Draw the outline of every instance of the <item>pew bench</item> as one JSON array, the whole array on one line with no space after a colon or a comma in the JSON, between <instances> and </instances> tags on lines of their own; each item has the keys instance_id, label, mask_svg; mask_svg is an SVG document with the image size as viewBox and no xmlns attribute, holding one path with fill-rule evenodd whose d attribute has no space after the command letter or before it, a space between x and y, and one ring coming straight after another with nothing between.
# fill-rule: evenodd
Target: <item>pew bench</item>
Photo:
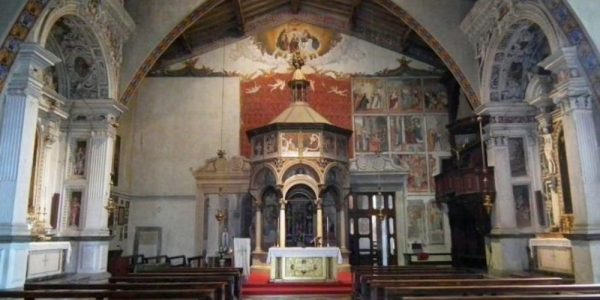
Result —
<instances>
[{"instance_id":1,"label":"pew bench","mask_svg":"<svg viewBox=\"0 0 600 300\"><path fill-rule=\"evenodd\" d=\"M414 279L406 280L382 279L375 279L365 282L364 288L361 295L365 299L384 299L384 289L387 287L429 287L433 288L451 286L496 286L529 285L557 285L572 284L574 280L555 277L542 277L540 278L494 278L472 279L430 279L418 280Z\"/></svg>"},{"instance_id":2,"label":"pew bench","mask_svg":"<svg viewBox=\"0 0 600 300\"><path fill-rule=\"evenodd\" d=\"M226 289L226 299L240 299L241 291L241 286L234 275L220 274L201 274L181 275L172 276L171 274L159 276L138 276L132 275L111 277L108 279L109 283L145 283L149 284L154 283L187 283L223 281L227 282Z\"/></svg>"},{"instance_id":3,"label":"pew bench","mask_svg":"<svg viewBox=\"0 0 600 300\"><path fill-rule=\"evenodd\" d=\"M38 290L32 291L0 290L0 298L15 298L28 300L39 299L74 298L72 299L91 298L99 300L108 298L123 299L203 299L215 299L215 289L187 289L185 290L123 290L119 291L103 290Z\"/></svg>"},{"instance_id":4,"label":"pew bench","mask_svg":"<svg viewBox=\"0 0 600 300\"><path fill-rule=\"evenodd\" d=\"M214 281L212 282L206 281L200 282L191 282L183 283L179 282L173 283L107 283L78 283L74 284L60 283L29 283L24 285L24 290L28 291L39 290L112 290L110 291L119 290L174 290L197 289L215 289L215 294L214 299L224 300L227 299L232 299L226 297L226 293L227 281Z\"/></svg>"},{"instance_id":5,"label":"pew bench","mask_svg":"<svg viewBox=\"0 0 600 300\"><path fill-rule=\"evenodd\" d=\"M484 274L467 273L465 274L391 274L365 274L361 275L359 279L353 283L355 292L358 295L368 295L368 283L373 280L434 280L467 279L482 279L486 278Z\"/></svg>"},{"instance_id":6,"label":"pew bench","mask_svg":"<svg viewBox=\"0 0 600 300\"><path fill-rule=\"evenodd\" d=\"M600 285L594 284L585 285L583 284L567 284L565 285L503 285L481 286L430 286L426 287L420 286L396 287L384 287L384 291L385 299L403 299L408 296L462 296L471 295L475 296L486 295L518 295L533 294L535 295L572 293L581 294L587 293L600 294Z\"/></svg>"}]
</instances>

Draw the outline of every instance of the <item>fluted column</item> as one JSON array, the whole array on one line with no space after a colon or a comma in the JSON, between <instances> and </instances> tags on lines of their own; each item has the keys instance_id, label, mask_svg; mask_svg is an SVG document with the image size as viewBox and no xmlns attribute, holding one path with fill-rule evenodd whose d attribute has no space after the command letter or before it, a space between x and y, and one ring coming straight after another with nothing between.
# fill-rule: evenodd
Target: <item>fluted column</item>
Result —
<instances>
[{"instance_id":1,"label":"fluted column","mask_svg":"<svg viewBox=\"0 0 600 300\"><path fill-rule=\"evenodd\" d=\"M43 84L42 76L44 69L57 63L59 59L53 54L36 44L25 44L21 45L11 80L7 86L3 108L2 124L0 131L0 235L29 235L26 223L27 205L30 190L35 134L38 115L39 101Z\"/></svg>"},{"instance_id":2,"label":"fluted column","mask_svg":"<svg viewBox=\"0 0 600 300\"><path fill-rule=\"evenodd\" d=\"M7 85L3 103L0 130L0 235L9 236L30 235L26 224L27 206L31 182L31 176L35 136L44 69L57 63L59 59L53 54L36 44L22 43L12 71L11 78ZM0 278L0 289L22 287L25 280L27 260L29 248L27 243L11 241L0 243L0 268L2 274Z\"/></svg>"},{"instance_id":3,"label":"fluted column","mask_svg":"<svg viewBox=\"0 0 600 300\"><path fill-rule=\"evenodd\" d=\"M597 197L600 193L600 155L598 147L597 134L592 113L592 97L588 94L569 96L560 99L558 103L563 113L563 126L568 166L568 172L570 180L574 219L573 233L600 233L600 202Z\"/></svg>"},{"instance_id":4,"label":"fluted column","mask_svg":"<svg viewBox=\"0 0 600 300\"><path fill-rule=\"evenodd\" d=\"M107 201L110 191L110 173L114 147L114 141L116 132L113 126L108 123L105 128L92 131L89 141L89 152L87 178L87 185L84 198L85 202L82 206L81 230L83 235L107 235L107 211L103 208L107 205Z\"/></svg>"},{"instance_id":5,"label":"fluted column","mask_svg":"<svg viewBox=\"0 0 600 300\"><path fill-rule=\"evenodd\" d=\"M488 154L491 161L488 163L494 167L494 176L496 195L492 219L492 231L497 233L516 228L516 216L515 203L513 197L511 179L510 160L508 146L508 138L504 136L491 136L487 144Z\"/></svg>"},{"instance_id":6,"label":"fluted column","mask_svg":"<svg viewBox=\"0 0 600 300\"><path fill-rule=\"evenodd\" d=\"M263 204L262 200L255 200L256 209L255 218L255 247L254 251L258 253L263 252L262 245L263 236L263 232L262 225L263 227L262 218L262 214Z\"/></svg>"},{"instance_id":7,"label":"fluted column","mask_svg":"<svg viewBox=\"0 0 600 300\"><path fill-rule=\"evenodd\" d=\"M283 198L281 198L279 204L280 202L279 231L279 247L284 248L286 245L286 207L287 201Z\"/></svg>"},{"instance_id":8,"label":"fluted column","mask_svg":"<svg viewBox=\"0 0 600 300\"><path fill-rule=\"evenodd\" d=\"M317 229L317 233L316 246L318 246L322 245L323 241L323 209L322 205L323 201L322 199L318 199L315 201L316 205L316 209Z\"/></svg>"}]
</instances>

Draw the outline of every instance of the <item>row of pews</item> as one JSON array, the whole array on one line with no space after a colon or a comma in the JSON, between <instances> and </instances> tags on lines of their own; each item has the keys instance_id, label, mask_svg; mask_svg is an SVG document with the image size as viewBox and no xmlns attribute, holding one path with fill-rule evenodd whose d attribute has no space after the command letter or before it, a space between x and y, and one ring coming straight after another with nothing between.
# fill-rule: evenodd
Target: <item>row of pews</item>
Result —
<instances>
[{"instance_id":1,"label":"row of pews","mask_svg":"<svg viewBox=\"0 0 600 300\"><path fill-rule=\"evenodd\" d=\"M197 268L193 267L165 267L157 269L110 277L107 283L26 283L23 290L6 290L0 291L0 298L44 299L61 298L124 299L217 299L222 300L241 299L242 270L238 268L226 267Z\"/></svg>"},{"instance_id":2,"label":"row of pews","mask_svg":"<svg viewBox=\"0 0 600 300\"><path fill-rule=\"evenodd\" d=\"M466 299L492 300L497 299L600 299L600 285L594 284L573 284L573 280L557 277L532 277L522 278L504 277L500 278L464 269L459 269L443 266L353 266L354 298L359 299L403 299L407 300Z\"/></svg>"}]
</instances>

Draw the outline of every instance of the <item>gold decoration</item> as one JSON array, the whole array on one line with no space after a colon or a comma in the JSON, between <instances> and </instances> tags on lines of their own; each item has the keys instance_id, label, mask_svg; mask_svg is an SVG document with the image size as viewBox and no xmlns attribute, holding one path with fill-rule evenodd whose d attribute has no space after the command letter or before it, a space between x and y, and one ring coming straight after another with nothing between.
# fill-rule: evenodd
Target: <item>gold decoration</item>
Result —
<instances>
[{"instance_id":1,"label":"gold decoration","mask_svg":"<svg viewBox=\"0 0 600 300\"><path fill-rule=\"evenodd\" d=\"M485 194L484 196L484 200L483 205L485 209L487 214L490 216L493 205L493 199L491 194Z\"/></svg>"},{"instance_id":2,"label":"gold decoration","mask_svg":"<svg viewBox=\"0 0 600 300\"><path fill-rule=\"evenodd\" d=\"M574 216L571 214L564 214L561 216L560 223L560 228L562 233L569 233L572 231L574 220Z\"/></svg>"},{"instance_id":3,"label":"gold decoration","mask_svg":"<svg viewBox=\"0 0 600 300\"><path fill-rule=\"evenodd\" d=\"M325 267L325 262L326 258L320 257L310 257L306 258L296 257L285 257L284 260L285 266L284 279L322 279L326 278Z\"/></svg>"}]
</instances>

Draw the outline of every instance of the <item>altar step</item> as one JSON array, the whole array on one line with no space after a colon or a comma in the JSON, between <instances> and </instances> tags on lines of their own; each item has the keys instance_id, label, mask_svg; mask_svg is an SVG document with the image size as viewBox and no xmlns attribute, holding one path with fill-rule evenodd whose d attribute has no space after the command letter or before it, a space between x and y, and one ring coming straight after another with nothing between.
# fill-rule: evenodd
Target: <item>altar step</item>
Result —
<instances>
[{"instance_id":1,"label":"altar step","mask_svg":"<svg viewBox=\"0 0 600 300\"><path fill-rule=\"evenodd\" d=\"M340 281L331 283L272 283L268 282L268 277L261 276L257 274L252 274L248 280L243 286L242 293L245 296L268 295L352 295L352 289L351 274L339 274L342 276L339 276Z\"/></svg>"}]
</instances>

